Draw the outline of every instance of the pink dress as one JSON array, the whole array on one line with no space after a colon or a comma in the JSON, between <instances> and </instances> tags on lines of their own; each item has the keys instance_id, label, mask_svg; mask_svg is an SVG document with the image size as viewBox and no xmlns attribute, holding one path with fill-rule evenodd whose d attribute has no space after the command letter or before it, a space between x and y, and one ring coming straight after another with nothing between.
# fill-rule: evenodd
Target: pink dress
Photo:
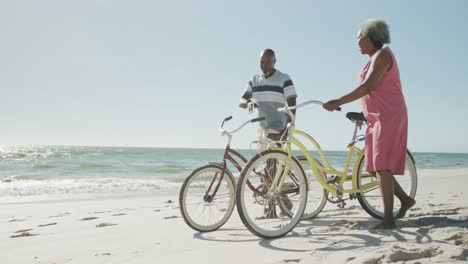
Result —
<instances>
[{"instance_id":1,"label":"pink dress","mask_svg":"<svg viewBox=\"0 0 468 264\"><path fill-rule=\"evenodd\" d=\"M384 50L390 54L393 60L392 67L385 74L375 90L363 97L361 101L364 114L369 123L366 133L366 141L365 153L366 171L372 172L384 169L390 170L395 175L404 175L407 141L408 120L406 104L403 96L398 66L392 51L387 47L376 52L370 59L361 72L359 80L360 85L366 78L368 71L378 54Z\"/></svg>"}]
</instances>

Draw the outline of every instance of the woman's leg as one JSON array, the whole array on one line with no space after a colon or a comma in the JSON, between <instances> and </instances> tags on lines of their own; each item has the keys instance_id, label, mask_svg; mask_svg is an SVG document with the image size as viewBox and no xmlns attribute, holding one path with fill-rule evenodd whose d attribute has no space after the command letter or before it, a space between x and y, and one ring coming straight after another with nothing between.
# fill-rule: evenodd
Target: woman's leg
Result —
<instances>
[{"instance_id":1,"label":"woman's leg","mask_svg":"<svg viewBox=\"0 0 468 264\"><path fill-rule=\"evenodd\" d=\"M396 216L396 218L403 218L408 210L413 207L416 203L416 201L405 193L405 191L401 188L400 184L396 181L395 177L393 176L394 189L394 193L400 201L401 205L399 212ZM375 177L377 177L377 176L376 172L371 172L369 173Z\"/></svg>"},{"instance_id":2,"label":"woman's leg","mask_svg":"<svg viewBox=\"0 0 468 264\"><path fill-rule=\"evenodd\" d=\"M403 218L405 215L408 209L409 209L415 205L416 201L407 195L403 189L401 187L396 180L394 176L392 176L394 185L394 192L398 199L400 200L401 206L400 210L396 217L397 218Z\"/></svg>"},{"instance_id":3,"label":"woman's leg","mask_svg":"<svg viewBox=\"0 0 468 264\"><path fill-rule=\"evenodd\" d=\"M375 229L390 229L395 227L395 221L393 215L393 208L394 184L393 174L388 170L379 170L377 172L379 184L382 196L383 203L384 209L384 217L382 221L373 228Z\"/></svg>"}]
</instances>

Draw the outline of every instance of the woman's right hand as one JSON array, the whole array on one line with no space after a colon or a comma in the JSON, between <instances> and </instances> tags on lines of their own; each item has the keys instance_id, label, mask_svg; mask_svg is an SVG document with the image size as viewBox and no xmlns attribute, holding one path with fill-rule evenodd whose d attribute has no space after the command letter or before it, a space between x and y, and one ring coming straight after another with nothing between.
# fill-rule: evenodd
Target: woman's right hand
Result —
<instances>
[{"instance_id":1,"label":"woman's right hand","mask_svg":"<svg viewBox=\"0 0 468 264\"><path fill-rule=\"evenodd\" d=\"M331 100L329 101L324 104L323 103L323 108L329 111L333 111L339 109L340 103L340 101L338 100Z\"/></svg>"}]
</instances>

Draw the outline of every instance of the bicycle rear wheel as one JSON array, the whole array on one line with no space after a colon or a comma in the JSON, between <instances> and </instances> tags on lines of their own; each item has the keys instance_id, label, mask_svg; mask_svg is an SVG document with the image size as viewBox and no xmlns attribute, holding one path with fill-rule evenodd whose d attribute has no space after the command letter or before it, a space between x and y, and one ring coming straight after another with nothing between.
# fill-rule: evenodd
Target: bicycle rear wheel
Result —
<instances>
[{"instance_id":1,"label":"bicycle rear wheel","mask_svg":"<svg viewBox=\"0 0 468 264\"><path fill-rule=\"evenodd\" d=\"M235 205L235 181L234 177L230 171L226 170L220 186L215 196L211 195L221 179L223 168L217 165L206 165L195 170L187 177L182 186L179 196L179 201L181 214L184 220L189 226L195 230L202 232L214 231L224 225L231 215ZM212 183L210 192L207 191Z\"/></svg>"},{"instance_id":2,"label":"bicycle rear wheel","mask_svg":"<svg viewBox=\"0 0 468 264\"><path fill-rule=\"evenodd\" d=\"M377 185L376 187L368 191L362 193L358 193L357 196L358 200L362 207L368 214L377 219L383 219L384 213L382 198L379 186ZM407 153L405 163L405 175L401 176L399 175L394 177L405 192L407 194L414 199L417 191L417 173L415 164L409 153ZM364 156L360 161L358 169L358 174L356 178L356 184L358 188L366 184L377 182L377 178L368 173L364 173ZM394 208L398 208L393 213L395 217L399 213L398 199L394 199L396 202Z\"/></svg>"},{"instance_id":3,"label":"bicycle rear wheel","mask_svg":"<svg viewBox=\"0 0 468 264\"><path fill-rule=\"evenodd\" d=\"M273 178L278 170L282 174L289 159L286 152L275 150L267 150L256 155L246 166L243 170L237 185L236 199L239 216L246 227L255 235L265 238L274 238L284 236L294 228L300 220L305 208L307 201L307 182L303 171L298 161L294 157L290 162L290 168L286 176L282 189L277 193L272 193L268 191L272 185ZM290 215L281 211L282 207L286 207L290 213Z\"/></svg>"}]
</instances>

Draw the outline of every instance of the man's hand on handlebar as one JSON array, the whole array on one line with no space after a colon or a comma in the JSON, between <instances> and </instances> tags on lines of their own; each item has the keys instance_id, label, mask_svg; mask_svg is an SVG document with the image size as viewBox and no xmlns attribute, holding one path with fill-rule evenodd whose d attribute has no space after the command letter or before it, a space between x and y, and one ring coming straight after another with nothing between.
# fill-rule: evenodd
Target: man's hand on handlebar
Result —
<instances>
[{"instance_id":1,"label":"man's hand on handlebar","mask_svg":"<svg viewBox=\"0 0 468 264\"><path fill-rule=\"evenodd\" d=\"M238 106L244 109L248 109L249 113L252 113L254 108L257 108L257 105L250 100L246 100L248 101L242 102Z\"/></svg>"}]
</instances>

